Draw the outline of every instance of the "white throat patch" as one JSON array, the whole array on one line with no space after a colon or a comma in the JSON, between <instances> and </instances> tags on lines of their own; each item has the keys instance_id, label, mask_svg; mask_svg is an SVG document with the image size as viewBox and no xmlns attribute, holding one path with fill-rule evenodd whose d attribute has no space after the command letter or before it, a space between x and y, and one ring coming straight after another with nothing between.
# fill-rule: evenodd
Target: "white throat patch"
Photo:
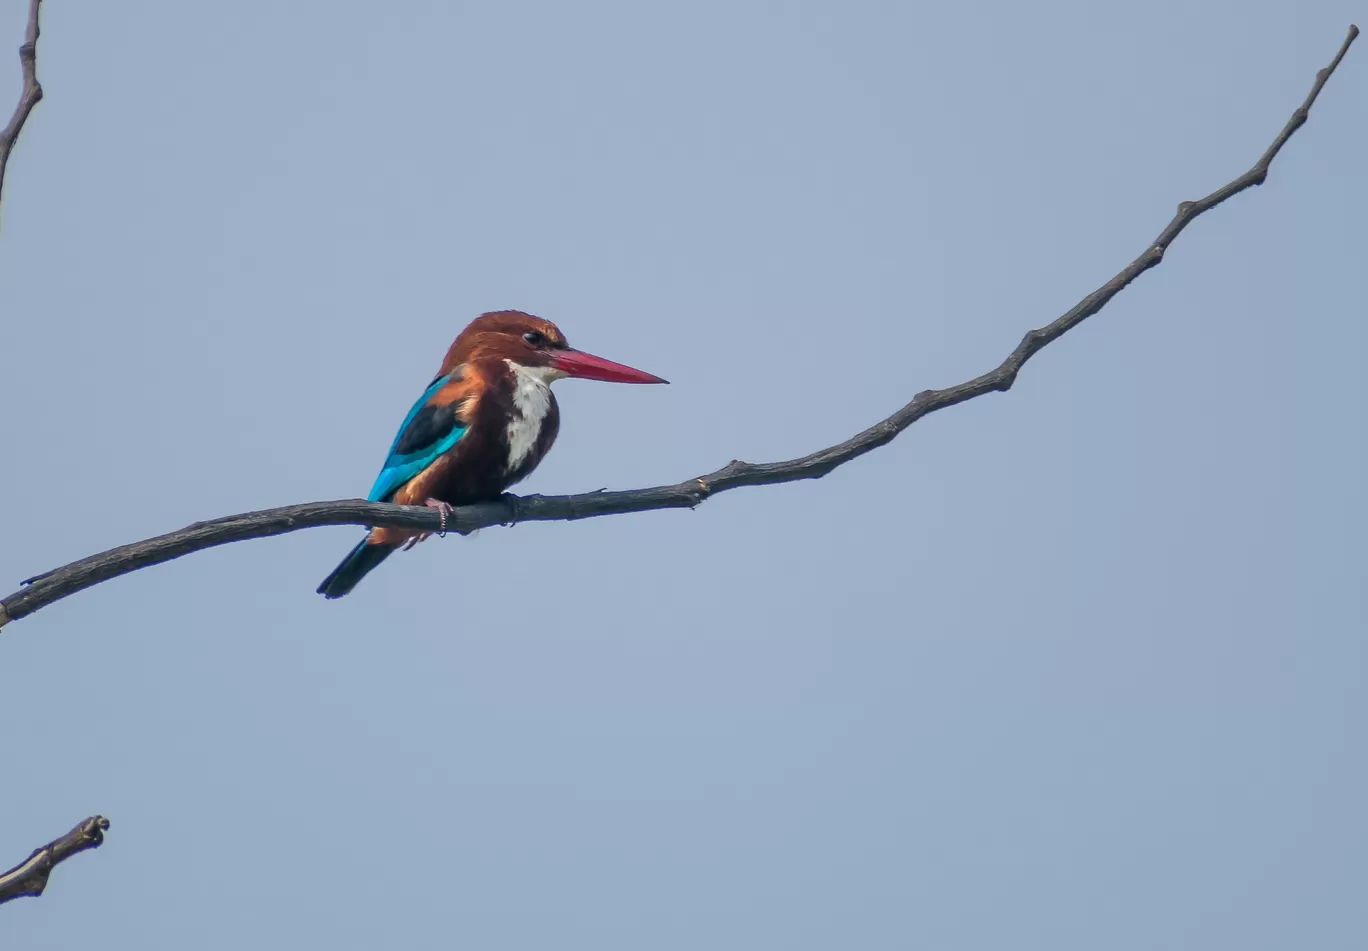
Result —
<instances>
[{"instance_id":1,"label":"white throat patch","mask_svg":"<svg viewBox=\"0 0 1368 951\"><path fill-rule=\"evenodd\" d=\"M504 360L514 372L515 380L513 399L515 411L508 422L507 433L509 452L506 471L515 471L534 450L551 403L550 383L565 376L564 372L551 367L539 367L525 366L508 359Z\"/></svg>"}]
</instances>

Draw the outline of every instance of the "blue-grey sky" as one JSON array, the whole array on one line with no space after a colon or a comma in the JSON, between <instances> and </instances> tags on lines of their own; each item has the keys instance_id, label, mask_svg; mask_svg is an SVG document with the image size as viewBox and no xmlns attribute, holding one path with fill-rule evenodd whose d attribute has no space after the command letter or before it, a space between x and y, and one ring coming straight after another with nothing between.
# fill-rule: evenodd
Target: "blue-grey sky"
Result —
<instances>
[{"instance_id":1,"label":"blue-grey sky","mask_svg":"<svg viewBox=\"0 0 1368 951\"><path fill-rule=\"evenodd\" d=\"M1368 257L1368 49L1359 44L1262 186L1198 220L1155 271L1028 366L1016 388L928 418L890 446L815 482L734 492L688 510L490 530L397 556L338 603L313 593L359 532L342 527L229 546L115 580L13 624L0 635L0 868L96 811L114 822L106 847L59 868L45 897L0 908L0 945L13 949L470 948L680 949L1361 949L1368 945L1368 645L1364 260ZM51 3L45 4L39 105L9 166L0 239L2 587L95 551L230 512L366 493L396 426L465 322L488 308L526 308L557 321L576 345L670 378L670 388L561 382L562 436L526 491L563 492L675 482L730 461L787 458L845 438L927 388L975 376L1142 251L1175 210L1253 164L1365 9L1356 2L963 3ZM23 32L23 0L2 0L0 34L8 58ZM19 89L9 60L0 111Z\"/></svg>"}]
</instances>

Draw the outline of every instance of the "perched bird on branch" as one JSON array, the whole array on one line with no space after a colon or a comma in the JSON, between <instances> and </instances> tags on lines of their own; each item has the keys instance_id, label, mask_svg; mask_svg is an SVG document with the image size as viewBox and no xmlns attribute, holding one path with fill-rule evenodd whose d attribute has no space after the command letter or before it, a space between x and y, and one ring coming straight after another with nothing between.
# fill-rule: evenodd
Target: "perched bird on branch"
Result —
<instances>
[{"instance_id":1,"label":"perched bird on branch","mask_svg":"<svg viewBox=\"0 0 1368 951\"><path fill-rule=\"evenodd\" d=\"M494 500L534 470L550 449L559 431L559 411L549 384L563 376L624 383L667 383L659 377L570 348L563 333L551 322L518 310L485 313L470 323L451 345L438 373L403 421L367 499L406 505L425 504L439 511L442 532L453 506ZM429 534L390 528L373 528L316 590L329 599L342 597L400 546L410 548Z\"/></svg>"}]
</instances>

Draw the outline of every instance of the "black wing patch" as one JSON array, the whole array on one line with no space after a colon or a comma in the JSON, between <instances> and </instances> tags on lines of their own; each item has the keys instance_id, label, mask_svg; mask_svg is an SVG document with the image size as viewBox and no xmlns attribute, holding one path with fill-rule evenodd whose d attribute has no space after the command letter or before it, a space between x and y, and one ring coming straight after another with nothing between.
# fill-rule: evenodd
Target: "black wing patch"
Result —
<instances>
[{"instance_id":1,"label":"black wing patch","mask_svg":"<svg viewBox=\"0 0 1368 951\"><path fill-rule=\"evenodd\" d=\"M402 456L420 451L438 442L457 426L458 422L455 404L437 405L430 404L421 408L414 416L394 447L393 454Z\"/></svg>"}]
</instances>

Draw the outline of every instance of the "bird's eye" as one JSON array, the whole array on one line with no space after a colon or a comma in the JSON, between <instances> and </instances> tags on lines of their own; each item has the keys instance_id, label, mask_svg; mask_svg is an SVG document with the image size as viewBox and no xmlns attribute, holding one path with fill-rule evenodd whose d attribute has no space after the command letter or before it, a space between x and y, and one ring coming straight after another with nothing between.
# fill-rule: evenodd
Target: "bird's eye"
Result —
<instances>
[{"instance_id":1,"label":"bird's eye","mask_svg":"<svg viewBox=\"0 0 1368 951\"><path fill-rule=\"evenodd\" d=\"M546 342L543 334L537 331L529 331L523 334L524 340L530 345L534 347L540 347Z\"/></svg>"}]
</instances>

